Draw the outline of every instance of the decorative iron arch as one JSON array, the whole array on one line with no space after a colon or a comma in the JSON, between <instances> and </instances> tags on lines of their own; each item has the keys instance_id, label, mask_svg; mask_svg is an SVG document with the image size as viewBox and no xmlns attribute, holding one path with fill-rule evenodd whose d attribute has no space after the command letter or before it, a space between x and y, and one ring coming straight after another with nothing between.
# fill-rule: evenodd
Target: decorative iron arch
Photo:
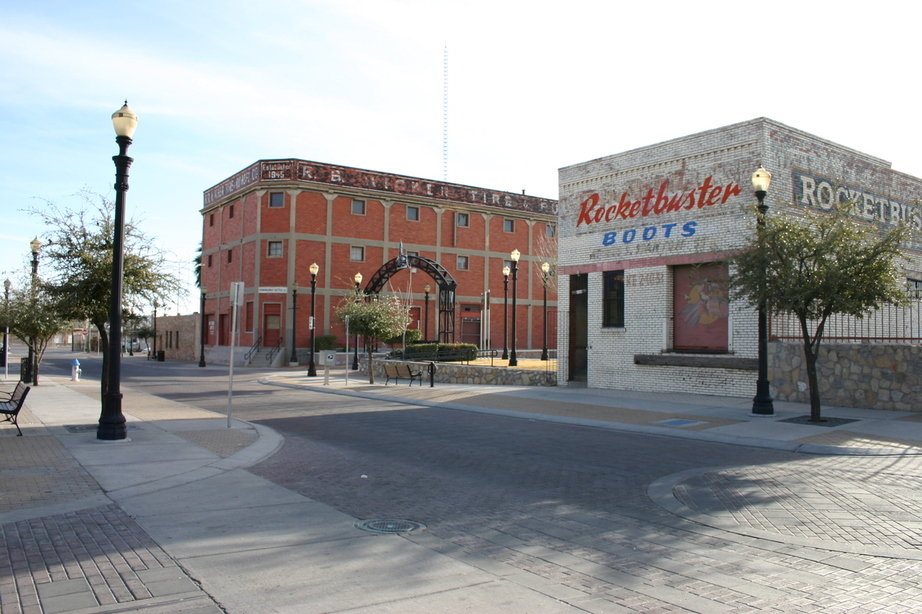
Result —
<instances>
[{"instance_id":1,"label":"decorative iron arch","mask_svg":"<svg viewBox=\"0 0 922 614\"><path fill-rule=\"evenodd\" d=\"M437 321L437 340L443 342L454 342L455 300L457 283L448 271L440 264L432 260L416 255L410 255L404 254L401 246L401 253L378 269L366 285L364 292L370 294L378 294L385 286L388 280L399 271L411 268L416 268L420 269L429 275L437 285L439 289L437 303L438 316Z\"/></svg>"}]
</instances>

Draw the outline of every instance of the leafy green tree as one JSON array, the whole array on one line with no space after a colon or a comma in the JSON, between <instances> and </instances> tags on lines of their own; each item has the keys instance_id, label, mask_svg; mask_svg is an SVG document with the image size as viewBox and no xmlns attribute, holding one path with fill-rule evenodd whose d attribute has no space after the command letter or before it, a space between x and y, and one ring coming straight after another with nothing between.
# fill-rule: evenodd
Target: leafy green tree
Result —
<instances>
[{"instance_id":1,"label":"leafy green tree","mask_svg":"<svg viewBox=\"0 0 922 614\"><path fill-rule=\"evenodd\" d=\"M60 316L60 305L39 283L32 287L27 284L21 284L22 289L11 291L9 305L0 306L4 313L3 318L8 324L11 333L23 340L32 351L33 360L31 367L33 385L39 385L39 367L49 342L68 325L67 319Z\"/></svg>"},{"instance_id":2,"label":"leafy green tree","mask_svg":"<svg viewBox=\"0 0 922 614\"><path fill-rule=\"evenodd\" d=\"M732 296L743 300L756 307L763 303L769 313L790 313L795 315L800 325L810 397L811 421L821 421L821 408L816 366L819 350L828 318L836 313L861 318L872 310L889 303L904 304L907 299L902 269L897 262L902 258L900 247L910 234L905 226L882 230L859 222L851 216L853 206L844 203L830 213L808 212L801 216L789 214L764 216L750 243L732 259L730 279Z\"/></svg>"},{"instance_id":3,"label":"leafy green tree","mask_svg":"<svg viewBox=\"0 0 922 614\"><path fill-rule=\"evenodd\" d=\"M58 298L62 317L74 320L88 319L98 330L103 351L103 373L107 372L110 358L107 327L112 273L112 245L114 233L114 204L100 195L85 191L82 195L87 206L79 210L66 209L51 203L32 211L45 223L47 243L42 252L44 269L49 293ZM125 224L123 267L123 319L129 322L134 314L142 313L146 306L183 292L179 278L168 271L168 263L165 253L139 229L136 223L129 221ZM106 396L106 378L101 378L102 398Z\"/></svg>"},{"instance_id":4,"label":"leafy green tree","mask_svg":"<svg viewBox=\"0 0 922 614\"><path fill-rule=\"evenodd\" d=\"M336 310L335 314L338 321L344 322L348 316L350 333L362 336L368 349L368 361L369 383L374 384L374 375L372 367L373 354L372 349L374 341L394 338L400 336L407 327L410 321L408 312L397 296L381 297L374 295L367 295L358 294L339 306Z\"/></svg>"}]
</instances>

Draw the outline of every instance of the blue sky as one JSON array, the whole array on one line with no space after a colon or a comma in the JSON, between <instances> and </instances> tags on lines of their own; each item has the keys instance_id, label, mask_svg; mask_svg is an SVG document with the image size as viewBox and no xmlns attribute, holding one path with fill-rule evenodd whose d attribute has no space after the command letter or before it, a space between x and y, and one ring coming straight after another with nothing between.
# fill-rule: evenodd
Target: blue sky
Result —
<instances>
[{"instance_id":1,"label":"blue sky","mask_svg":"<svg viewBox=\"0 0 922 614\"><path fill-rule=\"evenodd\" d=\"M723 1L622 3L573 0L567 3L467 0L279 0L272 2L146 0L0 2L0 275L15 280L28 268L28 242L44 229L25 211L49 201L76 208L83 204L76 194L85 188L113 198L115 140L109 116L126 100L140 118L132 149L128 212L173 258L177 272L191 283L191 261L198 245L203 191L258 159L293 157L436 179L443 179L443 50L448 49L448 181L557 198L557 168L660 141L763 116L893 162L895 169L922 177L922 149L918 145L917 16L911 3L776 2L760 4ZM175 299L174 308L186 314L198 308L195 296Z\"/></svg>"}]
</instances>

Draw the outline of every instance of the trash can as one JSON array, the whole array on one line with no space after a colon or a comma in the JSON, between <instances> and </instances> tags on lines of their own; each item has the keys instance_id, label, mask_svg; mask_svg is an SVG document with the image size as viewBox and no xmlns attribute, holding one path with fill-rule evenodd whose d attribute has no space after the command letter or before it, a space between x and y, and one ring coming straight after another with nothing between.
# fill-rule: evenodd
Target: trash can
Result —
<instances>
[{"instance_id":1,"label":"trash can","mask_svg":"<svg viewBox=\"0 0 922 614\"><path fill-rule=\"evenodd\" d=\"M165 351L163 350L158 350L156 355L157 357L157 361L162 362L166 361L165 360Z\"/></svg>"},{"instance_id":2,"label":"trash can","mask_svg":"<svg viewBox=\"0 0 922 614\"><path fill-rule=\"evenodd\" d=\"M28 383L33 381L32 370L32 365L30 359L27 357L22 357L20 360L20 381Z\"/></svg>"}]
</instances>

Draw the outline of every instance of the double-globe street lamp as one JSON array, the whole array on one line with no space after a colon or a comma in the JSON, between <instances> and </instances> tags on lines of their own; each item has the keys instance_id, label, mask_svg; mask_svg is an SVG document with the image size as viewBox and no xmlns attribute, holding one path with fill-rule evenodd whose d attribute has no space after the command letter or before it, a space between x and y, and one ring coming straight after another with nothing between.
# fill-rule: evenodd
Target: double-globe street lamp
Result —
<instances>
[{"instance_id":1,"label":"double-globe street lamp","mask_svg":"<svg viewBox=\"0 0 922 614\"><path fill-rule=\"evenodd\" d=\"M549 359L548 355L547 332L547 289L550 278L550 266L548 262L544 262L541 266L543 289L543 342L541 358L542 361L546 361Z\"/></svg>"},{"instance_id":2,"label":"double-globe street lamp","mask_svg":"<svg viewBox=\"0 0 922 614\"><path fill-rule=\"evenodd\" d=\"M767 313L765 298L759 300L758 311L758 372L756 394L753 400L752 413L756 415L773 415L774 411L772 398L770 392L768 377L767 356L768 348ZM772 174L761 166L752 174L752 182L758 202L757 232L761 234L764 230L765 218L769 207L764 203L772 178ZM763 280L765 275L763 270Z\"/></svg>"},{"instance_id":3,"label":"double-globe street lamp","mask_svg":"<svg viewBox=\"0 0 922 614\"><path fill-rule=\"evenodd\" d=\"M311 277L311 311L309 327L310 333L310 356L308 366L308 376L316 376L315 355L315 301L316 281L319 270L319 265L315 262L310 265L309 269Z\"/></svg>"},{"instance_id":4,"label":"double-globe street lamp","mask_svg":"<svg viewBox=\"0 0 922 614\"><path fill-rule=\"evenodd\" d=\"M122 332L122 313L123 257L125 194L128 189L128 170L133 160L126 155L138 122L138 116L128 107L127 102L112 115L113 126L116 134L116 141L119 146L119 154L113 157L116 169L116 194L113 236L113 251L109 314L110 329L105 392L102 402L102 408L97 431L97 440L121 440L126 438L127 429L122 411L122 395L120 391L120 367Z\"/></svg>"},{"instance_id":5,"label":"double-globe street lamp","mask_svg":"<svg viewBox=\"0 0 922 614\"><path fill-rule=\"evenodd\" d=\"M512 367L517 366L516 347L516 306L517 280L518 262L521 255L518 249L514 249L510 255L512 264L511 268L512 280L512 316L511 349L509 357L508 366Z\"/></svg>"},{"instance_id":6,"label":"double-globe street lamp","mask_svg":"<svg viewBox=\"0 0 922 614\"><path fill-rule=\"evenodd\" d=\"M363 279L363 275L360 272L355 274L354 279L354 287L356 299L357 300L360 294L360 286ZM354 356L352 366L352 370L358 370L359 366L358 355L358 334L356 333L354 337L355 344L354 351Z\"/></svg>"}]
</instances>

